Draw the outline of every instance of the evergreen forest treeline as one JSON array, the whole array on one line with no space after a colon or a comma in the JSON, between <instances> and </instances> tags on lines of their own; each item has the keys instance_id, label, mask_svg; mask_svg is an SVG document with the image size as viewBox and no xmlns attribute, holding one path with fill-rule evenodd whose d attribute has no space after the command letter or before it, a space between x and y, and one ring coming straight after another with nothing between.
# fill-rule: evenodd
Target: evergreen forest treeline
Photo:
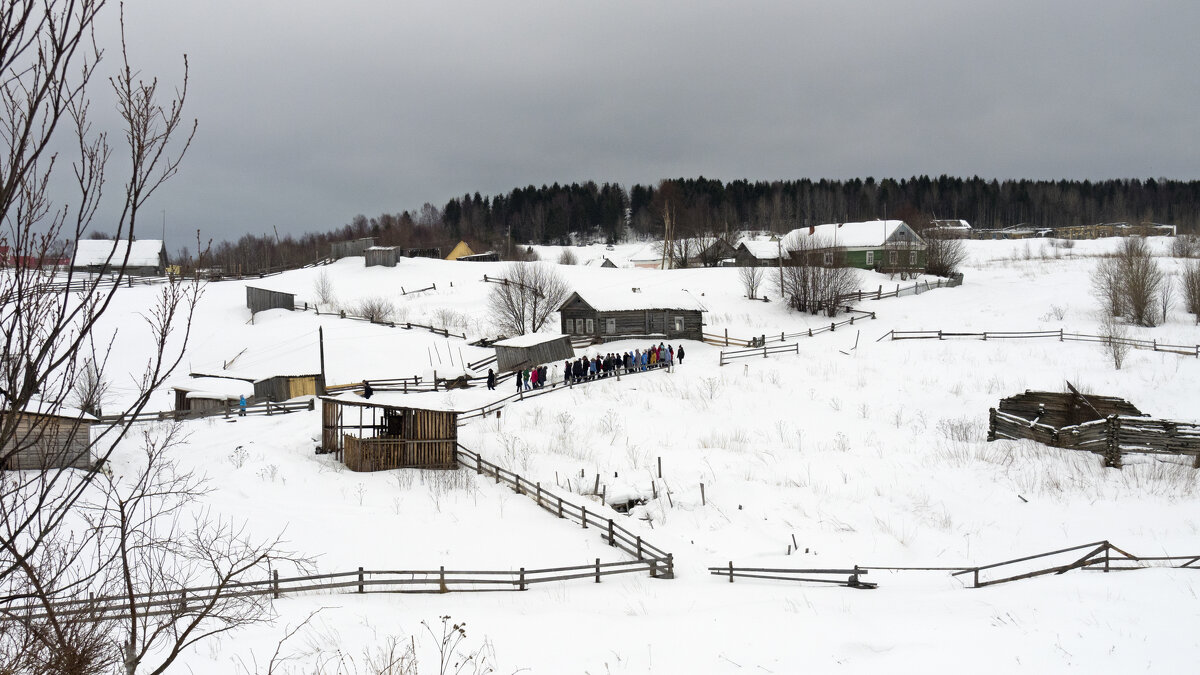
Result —
<instances>
[{"instance_id":1,"label":"evergreen forest treeline","mask_svg":"<svg viewBox=\"0 0 1200 675\"><path fill-rule=\"evenodd\" d=\"M919 228L932 219L965 219L975 228L990 229L1022 224L1051 227L1110 222L1152 222L1178 225L1181 232L1195 232L1200 222L1200 181L1118 179L1098 181L987 180L944 176L882 179L760 181L683 178L627 188L617 184L588 182L515 189L503 195L483 196L478 192L451 199L442 207L427 203L419 210L370 217L359 215L338 229L295 237L246 235L237 241L214 244L205 263L249 272L279 266L295 266L328 255L330 242L373 236L379 245L450 247L463 238L478 248L499 250L508 257L519 256L523 243L564 244L580 239L613 242L631 238L663 236L664 218L672 218L676 237L718 235L749 229L780 232L811 224L890 218L902 219ZM188 258L186 249L174 257Z\"/></svg>"}]
</instances>

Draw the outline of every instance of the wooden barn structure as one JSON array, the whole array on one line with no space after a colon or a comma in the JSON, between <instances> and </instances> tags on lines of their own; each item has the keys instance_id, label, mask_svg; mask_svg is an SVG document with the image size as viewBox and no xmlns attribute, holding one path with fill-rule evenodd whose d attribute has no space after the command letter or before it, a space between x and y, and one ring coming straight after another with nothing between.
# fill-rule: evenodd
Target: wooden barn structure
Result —
<instances>
[{"instance_id":1,"label":"wooden barn structure","mask_svg":"<svg viewBox=\"0 0 1200 675\"><path fill-rule=\"evenodd\" d=\"M497 358L497 368L500 373L544 364L555 363L573 358L574 352L569 336L540 334L534 333L494 342Z\"/></svg>"},{"instance_id":2,"label":"wooden barn structure","mask_svg":"<svg viewBox=\"0 0 1200 675\"><path fill-rule=\"evenodd\" d=\"M302 396L321 395L325 394L325 385L324 376L320 374L306 374L302 375L280 375L258 380L253 383L254 395L255 400L262 401L281 402Z\"/></svg>"},{"instance_id":3,"label":"wooden barn structure","mask_svg":"<svg viewBox=\"0 0 1200 675\"><path fill-rule=\"evenodd\" d=\"M495 251L489 251L487 252L461 256L455 259L458 261L475 262L500 262L499 253Z\"/></svg>"},{"instance_id":4,"label":"wooden barn structure","mask_svg":"<svg viewBox=\"0 0 1200 675\"><path fill-rule=\"evenodd\" d=\"M339 397L322 397L322 453L334 453L351 471L366 472L402 468L457 469L457 411L419 409Z\"/></svg>"},{"instance_id":5,"label":"wooden barn structure","mask_svg":"<svg viewBox=\"0 0 1200 675\"><path fill-rule=\"evenodd\" d=\"M607 340L640 337L667 340L687 339L702 340L704 306L687 291L644 291L635 287L627 292L609 288L600 293L590 293L586 299L578 292L573 292L559 308L563 333L570 336L590 336L599 340Z\"/></svg>"},{"instance_id":6,"label":"wooden barn structure","mask_svg":"<svg viewBox=\"0 0 1200 675\"><path fill-rule=\"evenodd\" d=\"M41 470L61 468L88 468L92 465L90 432L97 419L79 410L62 407L56 408L32 402L25 411L0 413L0 428L12 432L0 449L0 470Z\"/></svg>"},{"instance_id":7,"label":"wooden barn structure","mask_svg":"<svg viewBox=\"0 0 1200 675\"><path fill-rule=\"evenodd\" d=\"M165 274L168 262L165 244L162 240L93 240L81 239L75 242L75 250L71 265L74 270L95 273L109 273L123 270L124 274L147 276L159 276Z\"/></svg>"},{"instance_id":8,"label":"wooden barn structure","mask_svg":"<svg viewBox=\"0 0 1200 675\"><path fill-rule=\"evenodd\" d=\"M1028 439L1051 446L1092 452L1103 455L1105 466L1121 468L1124 454L1150 454L1194 457L1193 466L1200 468L1200 424L1151 418L1121 398L1081 394L1068 382L1068 393L1027 391L1023 394L1003 399L998 407L989 411L988 441L1008 439Z\"/></svg>"},{"instance_id":9,"label":"wooden barn structure","mask_svg":"<svg viewBox=\"0 0 1200 675\"><path fill-rule=\"evenodd\" d=\"M295 297L294 293L289 293L247 286L246 291L246 303L252 314L271 309L285 309L291 311L295 309Z\"/></svg>"},{"instance_id":10,"label":"wooden barn structure","mask_svg":"<svg viewBox=\"0 0 1200 675\"><path fill-rule=\"evenodd\" d=\"M368 248L364 251L366 267L376 266L395 267L399 256L397 247L388 246L373 246Z\"/></svg>"},{"instance_id":11,"label":"wooden barn structure","mask_svg":"<svg viewBox=\"0 0 1200 675\"><path fill-rule=\"evenodd\" d=\"M375 238L361 238L359 239L340 242L335 242L330 245L330 257L336 260L346 257L357 256L362 256L367 248L375 246Z\"/></svg>"}]
</instances>

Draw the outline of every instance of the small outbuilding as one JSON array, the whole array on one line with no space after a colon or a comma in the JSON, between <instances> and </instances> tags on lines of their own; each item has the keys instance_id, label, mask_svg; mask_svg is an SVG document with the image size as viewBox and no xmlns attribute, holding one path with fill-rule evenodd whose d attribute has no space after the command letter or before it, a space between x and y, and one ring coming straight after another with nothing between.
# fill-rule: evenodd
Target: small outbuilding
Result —
<instances>
[{"instance_id":1,"label":"small outbuilding","mask_svg":"<svg viewBox=\"0 0 1200 675\"><path fill-rule=\"evenodd\" d=\"M172 387L175 394L175 410L179 412L204 412L226 410L236 407L243 395L249 401L253 398L254 392L253 384L244 380L225 378L200 377Z\"/></svg>"},{"instance_id":2,"label":"small outbuilding","mask_svg":"<svg viewBox=\"0 0 1200 675\"><path fill-rule=\"evenodd\" d=\"M574 350L568 336L533 333L498 341L493 344L496 351L498 371L503 372L567 360L574 357Z\"/></svg>"},{"instance_id":3,"label":"small outbuilding","mask_svg":"<svg viewBox=\"0 0 1200 675\"><path fill-rule=\"evenodd\" d=\"M441 249L437 247L431 247L421 248L415 247L413 248L405 248L402 253L403 257L412 258L420 257L422 258L441 259Z\"/></svg>"},{"instance_id":4,"label":"small outbuilding","mask_svg":"<svg viewBox=\"0 0 1200 675\"><path fill-rule=\"evenodd\" d=\"M271 309L285 309L292 312L295 308L295 294L247 286L246 291L246 303L252 314Z\"/></svg>"},{"instance_id":5,"label":"small outbuilding","mask_svg":"<svg viewBox=\"0 0 1200 675\"><path fill-rule=\"evenodd\" d=\"M102 274L123 270L125 274L147 276L160 276L164 274L167 266L167 253L163 240L105 240L101 239L93 240L81 239L76 242L72 266L72 270Z\"/></svg>"},{"instance_id":6,"label":"small outbuilding","mask_svg":"<svg viewBox=\"0 0 1200 675\"><path fill-rule=\"evenodd\" d=\"M601 292L589 292L586 298L578 292L573 292L559 308L562 331L567 336L590 336L601 341L635 337L649 337L657 339L683 339L702 340L704 306L687 291L656 291L633 288L629 290L607 289Z\"/></svg>"},{"instance_id":7,"label":"small outbuilding","mask_svg":"<svg viewBox=\"0 0 1200 675\"><path fill-rule=\"evenodd\" d=\"M456 259L459 261L474 262L500 262L499 253L495 251L489 251L487 252L461 256Z\"/></svg>"},{"instance_id":8,"label":"small outbuilding","mask_svg":"<svg viewBox=\"0 0 1200 675\"><path fill-rule=\"evenodd\" d=\"M786 256L785 250L779 241L745 239L740 241L734 251L733 255L739 267L755 267L778 266L781 256Z\"/></svg>"},{"instance_id":9,"label":"small outbuilding","mask_svg":"<svg viewBox=\"0 0 1200 675\"><path fill-rule=\"evenodd\" d=\"M91 427L99 421L94 417L77 409L31 401L24 411L0 413L0 425L7 427L11 422L10 417L16 416L14 433L0 448L0 470L42 470L64 468L89 468L92 464L90 435Z\"/></svg>"},{"instance_id":10,"label":"small outbuilding","mask_svg":"<svg viewBox=\"0 0 1200 675\"><path fill-rule=\"evenodd\" d=\"M375 246L375 238L361 238L358 239L340 242L335 242L330 245L330 257L336 260L346 257L359 256L363 256L366 249Z\"/></svg>"},{"instance_id":11,"label":"small outbuilding","mask_svg":"<svg viewBox=\"0 0 1200 675\"><path fill-rule=\"evenodd\" d=\"M373 246L364 250L366 267L378 266L391 267L395 267L399 256L398 249L395 247Z\"/></svg>"},{"instance_id":12,"label":"small outbuilding","mask_svg":"<svg viewBox=\"0 0 1200 675\"><path fill-rule=\"evenodd\" d=\"M457 411L424 409L370 402L356 397L340 396L336 397L322 397L322 453L334 453L351 471L366 472L402 468L457 469Z\"/></svg>"},{"instance_id":13,"label":"small outbuilding","mask_svg":"<svg viewBox=\"0 0 1200 675\"><path fill-rule=\"evenodd\" d=\"M324 377L319 374L305 374L303 375L280 375L258 380L253 383L254 398L259 401L281 402L302 396L324 395L325 391L325 384Z\"/></svg>"},{"instance_id":14,"label":"small outbuilding","mask_svg":"<svg viewBox=\"0 0 1200 675\"><path fill-rule=\"evenodd\" d=\"M592 259L585 262L583 266L603 268L616 268L618 267L612 260L607 257L601 257L603 258Z\"/></svg>"}]
</instances>

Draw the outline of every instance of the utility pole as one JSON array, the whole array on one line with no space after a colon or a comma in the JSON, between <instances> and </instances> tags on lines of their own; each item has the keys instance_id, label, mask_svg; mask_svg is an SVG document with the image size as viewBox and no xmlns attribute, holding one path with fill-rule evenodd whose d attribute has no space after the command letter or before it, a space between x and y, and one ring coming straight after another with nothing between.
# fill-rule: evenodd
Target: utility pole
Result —
<instances>
[{"instance_id":1,"label":"utility pole","mask_svg":"<svg viewBox=\"0 0 1200 675\"><path fill-rule=\"evenodd\" d=\"M781 303L786 301L786 296L784 282L783 261L782 240L777 240L779 256L779 279L780 299Z\"/></svg>"},{"instance_id":2,"label":"utility pole","mask_svg":"<svg viewBox=\"0 0 1200 675\"><path fill-rule=\"evenodd\" d=\"M323 335L323 327L319 327L318 331L319 333L319 343L320 365L321 382L325 382L325 357Z\"/></svg>"}]
</instances>

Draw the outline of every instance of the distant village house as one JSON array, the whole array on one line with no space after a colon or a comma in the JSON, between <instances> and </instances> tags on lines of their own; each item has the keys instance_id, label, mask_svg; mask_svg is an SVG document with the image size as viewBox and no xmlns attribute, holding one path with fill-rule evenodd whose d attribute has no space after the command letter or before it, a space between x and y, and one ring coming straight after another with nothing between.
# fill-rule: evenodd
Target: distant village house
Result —
<instances>
[{"instance_id":1,"label":"distant village house","mask_svg":"<svg viewBox=\"0 0 1200 675\"><path fill-rule=\"evenodd\" d=\"M607 289L603 292L589 293L586 298L578 292L573 292L559 308L562 333L574 336L590 336L600 341L637 337L672 340L683 339L701 340L705 307L687 291L643 291L637 288L626 291Z\"/></svg>"},{"instance_id":2,"label":"distant village house","mask_svg":"<svg viewBox=\"0 0 1200 675\"><path fill-rule=\"evenodd\" d=\"M168 263L165 245L162 240L138 240L131 242L125 240L81 239L76 242L72 270L91 273L104 273L117 272L123 268L125 274L144 276L160 276L164 274Z\"/></svg>"}]
</instances>

